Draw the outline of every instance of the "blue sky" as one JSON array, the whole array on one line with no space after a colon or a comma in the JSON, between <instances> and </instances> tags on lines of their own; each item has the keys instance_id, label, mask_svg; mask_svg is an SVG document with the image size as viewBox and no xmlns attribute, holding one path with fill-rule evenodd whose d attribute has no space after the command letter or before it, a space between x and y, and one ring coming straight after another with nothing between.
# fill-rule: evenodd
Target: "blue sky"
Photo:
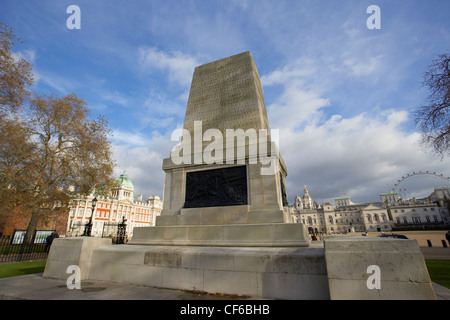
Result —
<instances>
[{"instance_id":1,"label":"blue sky","mask_svg":"<svg viewBox=\"0 0 450 320\"><path fill-rule=\"evenodd\" d=\"M426 92L421 85L423 75L431 61L441 53L450 52L450 2L445 0L419 1L349 1L316 0L312 1L237 0L117 1L86 1L0 0L0 22L6 23L24 42L15 48L16 54L32 62L35 78L34 91L63 96L74 92L88 103L94 116L101 114L109 119L117 164L117 176L125 170L135 184L137 194L163 196L164 174L162 170L162 159L168 157L175 142L170 141L170 134L183 123L192 74L196 66L245 51L251 51L261 78L271 129L280 129L280 150L288 168L287 187L289 202L307 185L313 199L320 203L347 194L357 203L379 201L379 194L388 191L403 176L414 171L432 171L450 176L449 157L442 159L422 147L409 112L426 102ZM404 185L410 196L423 196L444 183L439 179L421 177ZM65 11L69 5L79 5L81 12L81 29L68 30L66 22L70 15ZM381 8L381 29L369 30L365 24L370 15L366 11L371 4Z\"/></svg>"}]
</instances>

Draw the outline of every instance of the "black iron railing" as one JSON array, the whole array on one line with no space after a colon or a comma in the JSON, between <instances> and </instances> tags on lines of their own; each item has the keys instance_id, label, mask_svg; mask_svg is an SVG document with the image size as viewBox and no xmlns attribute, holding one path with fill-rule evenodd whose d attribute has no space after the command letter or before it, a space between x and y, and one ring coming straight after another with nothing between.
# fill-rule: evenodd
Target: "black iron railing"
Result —
<instances>
[{"instance_id":1,"label":"black iron railing","mask_svg":"<svg viewBox=\"0 0 450 320\"><path fill-rule=\"evenodd\" d=\"M24 232L14 232L13 236L0 236L0 263L39 260L46 260L50 248L50 244L47 240L49 233L47 232L34 233L32 238L27 244L25 241L26 237Z\"/></svg>"}]
</instances>

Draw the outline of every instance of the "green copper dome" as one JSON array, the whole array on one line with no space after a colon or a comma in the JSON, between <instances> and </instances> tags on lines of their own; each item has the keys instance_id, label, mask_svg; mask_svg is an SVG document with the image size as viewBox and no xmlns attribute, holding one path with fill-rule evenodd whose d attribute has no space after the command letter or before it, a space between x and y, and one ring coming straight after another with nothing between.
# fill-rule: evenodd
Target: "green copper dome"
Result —
<instances>
[{"instance_id":1,"label":"green copper dome","mask_svg":"<svg viewBox=\"0 0 450 320\"><path fill-rule=\"evenodd\" d=\"M129 179L125 173L123 174L121 174L117 181L120 186L125 186L127 187L134 188L134 185L130 179Z\"/></svg>"}]
</instances>

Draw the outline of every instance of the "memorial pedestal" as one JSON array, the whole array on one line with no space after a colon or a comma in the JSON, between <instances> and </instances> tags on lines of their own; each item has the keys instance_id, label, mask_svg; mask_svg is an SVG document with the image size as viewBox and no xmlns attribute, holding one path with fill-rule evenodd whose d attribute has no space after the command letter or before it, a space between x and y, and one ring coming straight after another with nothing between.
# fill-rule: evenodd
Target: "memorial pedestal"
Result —
<instances>
[{"instance_id":1,"label":"memorial pedestal","mask_svg":"<svg viewBox=\"0 0 450 320\"><path fill-rule=\"evenodd\" d=\"M324 300L329 299L328 286L323 248L246 248L165 246L118 245L108 247L98 248L93 256L90 274L91 279L131 283L159 287L212 293L227 294L255 298L278 299L311 299Z\"/></svg>"},{"instance_id":2,"label":"memorial pedestal","mask_svg":"<svg viewBox=\"0 0 450 320\"><path fill-rule=\"evenodd\" d=\"M129 243L131 245L137 244L158 245L193 246L232 247L307 247L309 244L307 231L304 225L298 224L290 224L282 223L276 224L273 223L269 224L250 224L228 225L199 225L177 226L162 226L135 228L133 237Z\"/></svg>"},{"instance_id":3,"label":"memorial pedestal","mask_svg":"<svg viewBox=\"0 0 450 320\"><path fill-rule=\"evenodd\" d=\"M83 275L89 279L125 282L167 288L190 290L274 299L404 299L415 298L432 299L434 294L429 280L425 275L423 258L417 252L417 243L390 241L345 239L341 241L325 240L325 248L311 247L304 224L286 224L284 208L287 204L285 185L286 167L270 137L268 121L259 76L251 54L247 52L201 66L195 69L186 113L181 144L162 164L166 174L164 192L164 207L154 227L135 228L129 245L97 246L102 243L93 238L58 240L52 246L44 277L61 277L69 264L79 264ZM365 283L368 264L378 264L381 269L382 291L372 291ZM262 143L253 137L261 138L263 132L268 140ZM229 132L239 133L230 138Z\"/></svg>"}]
</instances>

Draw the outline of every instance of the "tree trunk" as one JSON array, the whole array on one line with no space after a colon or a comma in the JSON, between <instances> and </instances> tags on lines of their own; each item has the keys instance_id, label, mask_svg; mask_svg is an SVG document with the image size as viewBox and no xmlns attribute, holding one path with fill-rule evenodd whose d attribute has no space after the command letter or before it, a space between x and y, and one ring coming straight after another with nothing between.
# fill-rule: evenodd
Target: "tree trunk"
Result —
<instances>
[{"instance_id":1,"label":"tree trunk","mask_svg":"<svg viewBox=\"0 0 450 320\"><path fill-rule=\"evenodd\" d=\"M40 209L34 209L32 212L31 217L29 223L27 227L26 234L24 239L24 243L27 244L31 244L32 239L35 231L37 227L41 212L40 213Z\"/></svg>"}]
</instances>

